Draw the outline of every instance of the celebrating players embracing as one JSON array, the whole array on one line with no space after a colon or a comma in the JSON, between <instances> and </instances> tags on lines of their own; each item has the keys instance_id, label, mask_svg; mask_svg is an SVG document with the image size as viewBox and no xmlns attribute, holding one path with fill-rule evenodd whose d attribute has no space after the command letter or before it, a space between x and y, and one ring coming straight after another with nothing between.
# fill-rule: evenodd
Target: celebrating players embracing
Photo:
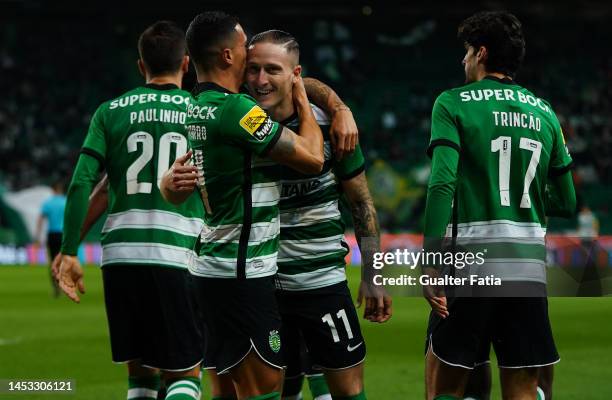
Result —
<instances>
[{"instance_id":1,"label":"celebrating players embracing","mask_svg":"<svg viewBox=\"0 0 612 400\"><path fill-rule=\"evenodd\" d=\"M196 67L198 84L194 90L192 103L188 107L186 123L197 176L179 160L162 179L162 192L169 201L179 203L189 196L197 186L205 209L199 256L190 269L195 278L207 327L206 360L220 374L229 373L236 388L238 399L280 399L283 361L281 356L280 317L276 301L274 284L280 225L278 205L280 194L279 168L262 158L266 157L306 173L319 173L323 165L323 140L310 106L300 76L295 78L294 100L301 118L298 135L270 118L249 95L237 94L243 81L246 59L246 35L235 17L219 12L206 12L195 17L187 31L188 49Z\"/></svg>"}]
</instances>

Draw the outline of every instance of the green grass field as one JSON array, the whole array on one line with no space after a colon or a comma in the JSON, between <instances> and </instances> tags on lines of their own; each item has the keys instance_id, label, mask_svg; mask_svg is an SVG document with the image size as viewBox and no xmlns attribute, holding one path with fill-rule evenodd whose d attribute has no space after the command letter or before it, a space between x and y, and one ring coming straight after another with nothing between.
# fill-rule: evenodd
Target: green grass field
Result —
<instances>
[{"instance_id":1,"label":"green grass field","mask_svg":"<svg viewBox=\"0 0 612 400\"><path fill-rule=\"evenodd\" d=\"M0 394L0 399L125 399L126 381L124 367L111 362L107 329L103 303L100 270L94 267L86 267L86 292L80 305L74 304L64 297L57 299L52 298L46 269L39 267L0 267L0 379L75 379L77 392L72 395L46 394ZM555 372L555 400L612 399L612 298L551 298L550 313L557 343L562 359ZM366 389L369 400L423 399L423 347L428 307L424 300L417 298L394 298L394 317L387 324L375 325L363 320L362 325L368 348L366 364ZM358 268L349 268L353 289L358 277ZM494 399L500 399L497 378L494 382ZM204 399L210 399L205 383Z\"/></svg>"}]
</instances>

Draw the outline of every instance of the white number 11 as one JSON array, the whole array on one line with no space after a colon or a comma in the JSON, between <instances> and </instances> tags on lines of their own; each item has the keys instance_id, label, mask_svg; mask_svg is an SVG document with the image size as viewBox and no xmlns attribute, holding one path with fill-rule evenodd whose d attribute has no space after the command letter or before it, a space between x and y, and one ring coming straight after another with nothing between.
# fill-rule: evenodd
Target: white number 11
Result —
<instances>
[{"instance_id":1,"label":"white number 11","mask_svg":"<svg viewBox=\"0 0 612 400\"><path fill-rule=\"evenodd\" d=\"M322 321L328 324L330 328L334 342L339 342L340 340L337 330L331 314L327 313L322 317ZM336 316L343 321L345 329L347 333L348 339L352 339L353 335L348 319L345 309L341 309L337 312Z\"/></svg>"}]
</instances>

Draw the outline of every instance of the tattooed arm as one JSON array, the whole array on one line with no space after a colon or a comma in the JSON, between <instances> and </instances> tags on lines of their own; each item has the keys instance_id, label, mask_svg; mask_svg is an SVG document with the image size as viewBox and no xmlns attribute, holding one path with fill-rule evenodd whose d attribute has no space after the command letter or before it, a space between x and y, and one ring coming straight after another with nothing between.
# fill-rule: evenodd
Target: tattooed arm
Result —
<instances>
[{"instance_id":1,"label":"tattooed arm","mask_svg":"<svg viewBox=\"0 0 612 400\"><path fill-rule=\"evenodd\" d=\"M385 322L392 316L392 302L391 298L382 287L375 286L372 280L375 274L373 263L374 253L380 252L380 232L375 208L367 184L365 172L361 172L360 174L350 179L340 182L351 208L356 239L360 248L362 261L362 280L359 290L358 305L365 297L366 303L364 318L374 322Z\"/></svg>"},{"instance_id":2,"label":"tattooed arm","mask_svg":"<svg viewBox=\"0 0 612 400\"><path fill-rule=\"evenodd\" d=\"M330 132L330 139L338 160L347 154L353 152L358 141L358 131L357 126L350 109L330 87L323 83L313 78L304 78L304 83L308 97L313 103L321 108L332 117Z\"/></svg>"},{"instance_id":3,"label":"tattooed arm","mask_svg":"<svg viewBox=\"0 0 612 400\"><path fill-rule=\"evenodd\" d=\"M316 174L320 172L324 164L322 145L322 137L319 141L318 144L321 149L313 149L312 142L295 133L289 128L284 127L278 140L270 150L267 156L271 159L281 164L288 166L293 169L304 174Z\"/></svg>"}]
</instances>

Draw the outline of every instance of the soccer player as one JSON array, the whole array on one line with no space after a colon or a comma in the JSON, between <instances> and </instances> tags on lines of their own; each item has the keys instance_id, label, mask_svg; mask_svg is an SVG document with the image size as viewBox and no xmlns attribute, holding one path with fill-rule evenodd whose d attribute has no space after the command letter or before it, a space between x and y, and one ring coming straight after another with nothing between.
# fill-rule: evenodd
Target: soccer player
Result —
<instances>
[{"instance_id":1,"label":"soccer player","mask_svg":"<svg viewBox=\"0 0 612 400\"><path fill-rule=\"evenodd\" d=\"M571 159L566 149L560 125L550 105L516 83L513 79L524 57L525 43L520 22L511 14L504 12L481 12L463 21L459 27L459 37L467 48L463 62L466 78L466 86L445 91L437 98L432 111L431 139L428 153L432 158L432 171L429 184L425 220L426 246L443 238L448 227L455 244L476 243L482 239L497 257L489 253L480 271L495 275L508 287L532 293L533 288L545 294L545 254L544 241L548 203L555 201L559 209L571 214L575 209L575 195L570 171ZM486 360L484 349L492 343L498 358L503 398L536 399L538 367L553 364L559 361L548 317L546 297L446 297L445 291L427 288L426 296L432 308L429 326L426 365L427 399L453 399L462 398L469 371ZM554 200L549 193L556 193Z\"/></svg>"},{"instance_id":2,"label":"soccer player","mask_svg":"<svg viewBox=\"0 0 612 400\"><path fill-rule=\"evenodd\" d=\"M35 238L36 242L40 243L41 234L44 221L47 220L47 227L46 244L49 260L54 260L59 253L61 245L66 197L64 193L64 183L58 180L53 184L52 188L53 194L43 203L37 223ZM60 293L59 287L52 267L50 269L50 278L53 290L54 297L58 297Z\"/></svg>"},{"instance_id":3,"label":"soccer player","mask_svg":"<svg viewBox=\"0 0 612 400\"><path fill-rule=\"evenodd\" d=\"M299 371L301 338L305 341L309 356L315 367L324 371L333 398L364 399L363 380L363 361L365 357L365 345L345 275L345 258L348 246L343 240L344 228L338 206L340 194L344 193L351 207L358 243L370 241L368 249L378 248L379 233L376 215L365 177L363 155L358 144L353 154L339 161L332 152L328 133L331 119L319 107L312 107L325 139L325 165L319 174L304 174L289 168L283 168L281 178L280 222L281 226L278 266L277 293L283 326L281 333L288 370ZM254 35L249 45L246 76L247 84L252 95L274 120L292 128L298 128L300 121L292 100L292 80L302 72L299 63L299 46L294 37L283 31L271 30ZM385 322L391 315L391 299L387 297L374 298L367 294L366 318ZM286 379L284 391L287 399L298 399L302 377L293 373ZM361 286L359 300L366 296L365 285Z\"/></svg>"},{"instance_id":4,"label":"soccer player","mask_svg":"<svg viewBox=\"0 0 612 400\"><path fill-rule=\"evenodd\" d=\"M219 374L229 373L236 389L238 399L280 399L283 362L281 355L280 322L274 283L280 226L278 204L280 193L278 169L271 161L287 165L304 173L317 174L323 167L323 139L307 98L301 77L294 77L294 99L300 118L299 135L271 119L249 95L237 94L243 82L246 62L246 36L236 17L220 12L206 12L195 17L189 26L186 37L190 55L195 65L198 82L187 110L186 126L197 172L196 177L180 158L162 180L162 193L170 202L179 203L192 194L197 185L205 211L198 258L189 269L195 276L196 288L201 300L207 333L205 356Z\"/></svg>"},{"instance_id":5,"label":"soccer player","mask_svg":"<svg viewBox=\"0 0 612 400\"><path fill-rule=\"evenodd\" d=\"M182 78L188 67L184 32L173 23L162 21L152 25L141 34L138 43L139 55L138 66L147 84L102 104L93 116L73 177L68 194L59 278L62 290L75 302L81 301L76 289L84 294L83 272L76 256L81 227L88 208L88 196L101 168L105 168L108 175L108 216L102 232L102 270L113 361L126 363L129 371L127 399L155 399L160 382L160 369L167 388L166 400L198 399L200 395L199 368L202 357L201 335L194 317L195 300L191 288L191 276L186 268L202 226L202 204L197 194L190 195L181 206L170 205L162 198L158 187L162 175L177 156L185 161L190 155L184 125L189 94L180 89Z\"/></svg>"}]
</instances>

